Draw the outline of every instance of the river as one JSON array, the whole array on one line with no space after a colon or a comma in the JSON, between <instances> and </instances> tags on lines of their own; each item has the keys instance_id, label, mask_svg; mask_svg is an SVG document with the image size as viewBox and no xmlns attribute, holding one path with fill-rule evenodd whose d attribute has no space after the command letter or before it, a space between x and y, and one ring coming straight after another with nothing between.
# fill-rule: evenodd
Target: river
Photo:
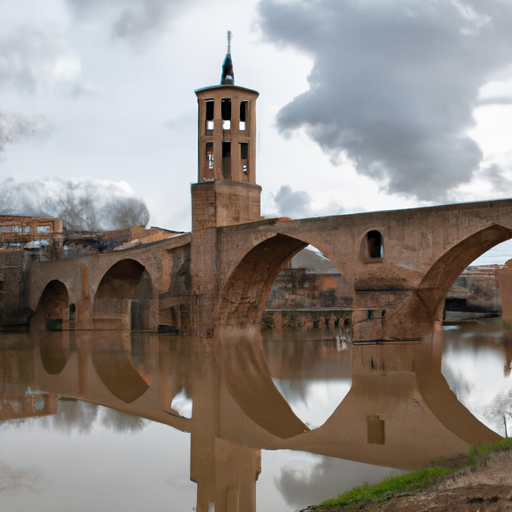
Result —
<instances>
[{"instance_id":1,"label":"river","mask_svg":"<svg viewBox=\"0 0 512 512\"><path fill-rule=\"evenodd\" d=\"M472 444L492 441L512 431L512 390L510 372L512 356L512 332L504 330L500 318L450 327L421 342L358 345L349 343L336 331L310 331L306 333L279 333L271 331L226 339L179 337L105 331L0 335L0 510L41 512L162 511L233 511L290 512L338 494L349 487L420 467L431 459L465 450Z\"/></svg>"}]
</instances>

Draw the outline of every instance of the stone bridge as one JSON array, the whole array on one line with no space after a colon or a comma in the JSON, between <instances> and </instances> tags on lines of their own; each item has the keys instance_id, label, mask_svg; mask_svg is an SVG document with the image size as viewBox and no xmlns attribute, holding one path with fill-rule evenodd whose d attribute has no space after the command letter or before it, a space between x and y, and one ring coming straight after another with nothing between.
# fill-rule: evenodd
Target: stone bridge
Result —
<instances>
[{"instance_id":1,"label":"stone bridge","mask_svg":"<svg viewBox=\"0 0 512 512\"><path fill-rule=\"evenodd\" d=\"M209 233L193 234L192 254L200 264L192 266L195 291L204 302L198 311L202 325L240 327L257 324L264 307L271 285L287 261L309 243L326 255L349 283L353 298L356 338L387 339L422 336L425 328L441 321L445 297L458 276L471 262L494 246L512 237L512 199L477 203L349 215L290 221L270 220L239 226L228 227ZM195 240L208 247L209 254L218 253L218 263L209 265L206 259L199 257L194 246ZM203 283L216 283L217 288L201 293Z\"/></svg>"},{"instance_id":2,"label":"stone bridge","mask_svg":"<svg viewBox=\"0 0 512 512\"><path fill-rule=\"evenodd\" d=\"M47 261L33 261L28 264L25 273L24 299L26 307L36 312L32 320L32 327L44 327L43 323L49 319L63 319L65 329L87 329L94 328L156 330L159 324L159 310L167 295L174 293L174 300L182 300L180 293L184 287L179 285L181 272L187 274L190 256L190 233L161 241L146 244L123 250L116 250L103 254L95 254L72 258Z\"/></svg>"},{"instance_id":3,"label":"stone bridge","mask_svg":"<svg viewBox=\"0 0 512 512\"><path fill-rule=\"evenodd\" d=\"M166 240L102 254L86 255L49 261L31 261L21 270L23 285L17 293L19 275L15 265L11 265L12 289L19 298L19 307L30 314L36 312L33 324L62 319L65 327L76 328L106 327L155 330L160 326L185 333L209 335L224 329L257 327L273 282L292 256L310 243L328 257L348 282L354 306L353 325L355 339L401 339L421 336L441 320L445 296L456 278L475 258L512 236L512 200L506 200L298 220L282 219L262 219L260 212L261 187L256 184L256 91L234 85L232 58L228 55L224 64L221 84L197 90L198 114L198 180L192 187L192 232ZM7 315L4 301L0 308L0 320Z\"/></svg>"},{"instance_id":4,"label":"stone bridge","mask_svg":"<svg viewBox=\"0 0 512 512\"><path fill-rule=\"evenodd\" d=\"M45 317L64 318L71 328L86 328L103 326L155 330L160 325L173 326L186 333L206 335L228 328L245 329L258 326L273 282L292 257L309 244L317 248L334 264L349 283L354 306L353 321L355 338L383 340L413 338L423 335L442 319L444 300L454 281L473 260L494 246L512 237L512 200L485 202L297 220L271 219L230 226L206 228L160 242L145 244L131 249L69 259L44 262L32 261L27 273L26 305L38 313L35 320Z\"/></svg>"}]
</instances>

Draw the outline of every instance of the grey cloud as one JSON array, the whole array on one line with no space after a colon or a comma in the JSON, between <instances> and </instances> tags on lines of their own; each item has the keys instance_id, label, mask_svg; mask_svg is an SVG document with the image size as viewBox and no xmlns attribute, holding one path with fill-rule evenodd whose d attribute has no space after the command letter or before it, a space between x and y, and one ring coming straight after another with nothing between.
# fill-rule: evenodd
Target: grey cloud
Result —
<instances>
[{"instance_id":1,"label":"grey cloud","mask_svg":"<svg viewBox=\"0 0 512 512\"><path fill-rule=\"evenodd\" d=\"M281 468L280 474L275 480L276 486L287 503L296 507L303 507L332 497L350 488L365 482L371 483L376 482L396 472L388 468L368 465L350 461L326 457L322 457L318 462L307 469L287 466Z\"/></svg>"},{"instance_id":2,"label":"grey cloud","mask_svg":"<svg viewBox=\"0 0 512 512\"><path fill-rule=\"evenodd\" d=\"M45 89L51 84L64 78L74 71L79 69L80 64L76 56L65 40L55 31L48 29L38 29L26 26L17 28L12 34L0 38L0 92L7 89L35 93L41 89ZM47 135L50 131L43 117L29 116L0 110L0 151L5 150L5 145L25 139L34 135Z\"/></svg>"},{"instance_id":3,"label":"grey cloud","mask_svg":"<svg viewBox=\"0 0 512 512\"><path fill-rule=\"evenodd\" d=\"M84 83L86 84L72 83L68 87L64 88L63 93L69 96L74 99L77 99L83 97L94 97L99 95L102 91L93 83Z\"/></svg>"},{"instance_id":4,"label":"grey cloud","mask_svg":"<svg viewBox=\"0 0 512 512\"><path fill-rule=\"evenodd\" d=\"M512 191L512 180L508 179L503 173L503 171L498 165L494 164L482 170L481 174L483 178L487 180L492 186L494 192L503 194L504 195L509 195Z\"/></svg>"},{"instance_id":5,"label":"grey cloud","mask_svg":"<svg viewBox=\"0 0 512 512\"><path fill-rule=\"evenodd\" d=\"M42 490L41 485L43 479L42 479L40 474L33 470L20 469L12 467L0 461L0 503L4 502L9 498L15 495L22 494L26 494L29 492L36 492Z\"/></svg>"},{"instance_id":6,"label":"grey cloud","mask_svg":"<svg viewBox=\"0 0 512 512\"><path fill-rule=\"evenodd\" d=\"M498 0L490 0L484 3L475 0L414 2L410 0L387 2L336 0L261 0L258 6L261 26L266 39L280 46L291 46L312 55L315 63L308 78L309 90L295 98L279 112L277 122L282 133L302 128L335 160L343 152L354 161L358 172L385 182L389 191L426 200L443 199L448 190L470 180L483 159L480 147L465 133L475 123L471 112L478 101L479 89L494 76L512 64L512 4Z\"/></svg>"},{"instance_id":7,"label":"grey cloud","mask_svg":"<svg viewBox=\"0 0 512 512\"><path fill-rule=\"evenodd\" d=\"M282 186L274 197L275 202L281 215L293 217L302 217L311 215L311 207L310 209L311 197L306 191L293 191L291 187L286 185L287 186Z\"/></svg>"},{"instance_id":8,"label":"grey cloud","mask_svg":"<svg viewBox=\"0 0 512 512\"><path fill-rule=\"evenodd\" d=\"M79 67L79 61L71 48L63 37L53 30L30 27L18 27L12 34L0 39L0 89L11 88L17 90L24 90L32 93L47 86L53 82L62 78L66 72L66 67L72 66Z\"/></svg>"},{"instance_id":9,"label":"grey cloud","mask_svg":"<svg viewBox=\"0 0 512 512\"><path fill-rule=\"evenodd\" d=\"M308 192L302 191L295 191L288 185L282 185L275 195L271 195L273 201L272 212L276 208L280 215L295 217L321 216L328 215L338 215L344 213L345 209L335 201L331 200L328 204L319 209L313 209L311 205L312 199ZM277 214L271 214L274 216Z\"/></svg>"},{"instance_id":10,"label":"grey cloud","mask_svg":"<svg viewBox=\"0 0 512 512\"><path fill-rule=\"evenodd\" d=\"M106 20L114 37L125 40L135 47L139 47L151 41L168 29L173 19L181 14L191 4L185 0L66 0L70 10L77 20L102 23Z\"/></svg>"},{"instance_id":11,"label":"grey cloud","mask_svg":"<svg viewBox=\"0 0 512 512\"><path fill-rule=\"evenodd\" d=\"M0 151L4 151L6 145L12 143L22 140L37 134L42 134L47 132L43 118L34 116L30 117L24 116L18 113L12 114L4 113L0 111Z\"/></svg>"},{"instance_id":12,"label":"grey cloud","mask_svg":"<svg viewBox=\"0 0 512 512\"><path fill-rule=\"evenodd\" d=\"M340 205L335 201L331 200L328 204L319 209L314 212L315 216L323 216L340 215L346 213L345 208Z\"/></svg>"},{"instance_id":13,"label":"grey cloud","mask_svg":"<svg viewBox=\"0 0 512 512\"><path fill-rule=\"evenodd\" d=\"M512 97L508 96L500 96L502 97L497 97L482 99L478 100L477 103L478 106L491 105L511 105L512 103Z\"/></svg>"}]
</instances>

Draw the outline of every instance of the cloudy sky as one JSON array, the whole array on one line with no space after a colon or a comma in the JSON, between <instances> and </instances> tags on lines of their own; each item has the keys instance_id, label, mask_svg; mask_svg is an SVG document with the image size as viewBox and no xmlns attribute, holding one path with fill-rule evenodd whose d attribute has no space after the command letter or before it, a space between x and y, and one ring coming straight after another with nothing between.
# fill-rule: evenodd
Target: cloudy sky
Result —
<instances>
[{"instance_id":1,"label":"cloudy sky","mask_svg":"<svg viewBox=\"0 0 512 512\"><path fill-rule=\"evenodd\" d=\"M110 190L116 188L145 199L151 214L150 224L173 229L190 230L190 185L197 179L196 88L218 84L226 46L226 30L233 31L232 54L237 84L259 90L257 182L263 186L263 214L299 217L510 197L512 193L512 1L503 0L143 0L0 0L0 178L26 182L55 179L92 180Z\"/></svg>"}]
</instances>

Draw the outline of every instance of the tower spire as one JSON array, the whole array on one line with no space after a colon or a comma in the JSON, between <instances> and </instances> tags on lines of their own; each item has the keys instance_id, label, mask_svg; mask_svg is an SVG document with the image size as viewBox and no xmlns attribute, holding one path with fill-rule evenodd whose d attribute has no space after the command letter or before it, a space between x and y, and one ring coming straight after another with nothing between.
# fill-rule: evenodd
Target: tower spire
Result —
<instances>
[{"instance_id":1,"label":"tower spire","mask_svg":"<svg viewBox=\"0 0 512 512\"><path fill-rule=\"evenodd\" d=\"M222 68L221 85L234 85L234 76L233 65L231 57L231 44L232 32L228 30L227 35L228 43L227 52Z\"/></svg>"}]
</instances>

